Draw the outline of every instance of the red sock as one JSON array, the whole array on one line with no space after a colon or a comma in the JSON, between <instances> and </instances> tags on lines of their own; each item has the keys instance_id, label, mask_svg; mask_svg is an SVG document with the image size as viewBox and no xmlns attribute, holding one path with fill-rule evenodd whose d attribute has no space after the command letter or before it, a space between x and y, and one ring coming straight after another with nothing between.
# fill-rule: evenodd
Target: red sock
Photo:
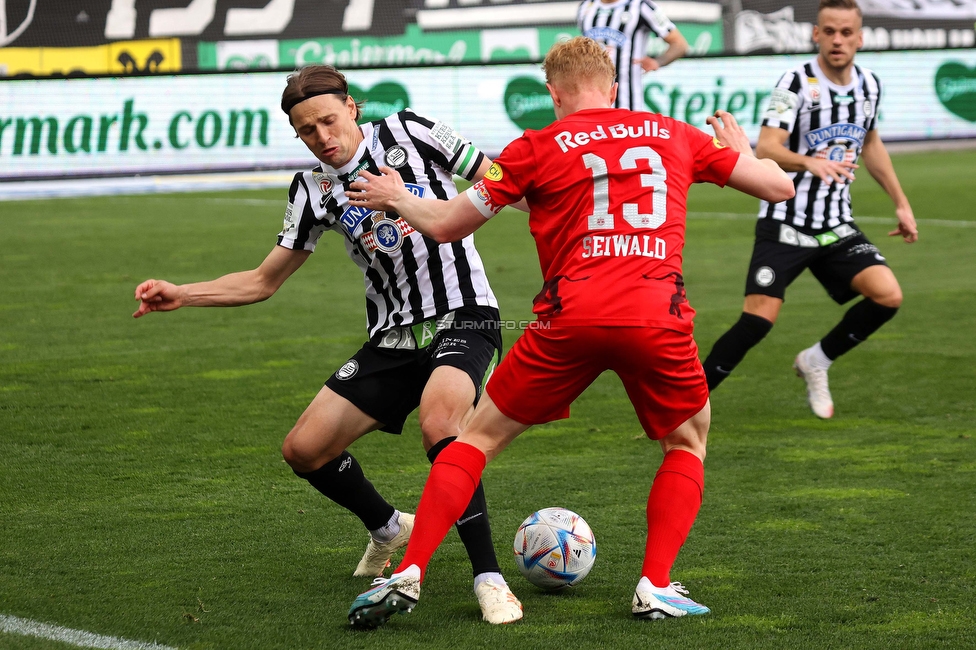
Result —
<instances>
[{"instance_id":1,"label":"red sock","mask_svg":"<svg viewBox=\"0 0 976 650\"><path fill-rule=\"evenodd\" d=\"M670 583L670 570L695 520L702 501L704 478L703 464L697 456L682 450L674 450L666 454L653 482L647 504L648 531L642 575L646 577L657 587L667 587Z\"/></svg>"},{"instance_id":2,"label":"red sock","mask_svg":"<svg viewBox=\"0 0 976 650\"><path fill-rule=\"evenodd\" d=\"M450 529L465 511L479 482L487 461L485 454L472 445L455 441L450 444L437 456L425 485L417 510L415 525L403 559L394 572L399 572L413 564L420 566L422 580L432 556Z\"/></svg>"}]
</instances>

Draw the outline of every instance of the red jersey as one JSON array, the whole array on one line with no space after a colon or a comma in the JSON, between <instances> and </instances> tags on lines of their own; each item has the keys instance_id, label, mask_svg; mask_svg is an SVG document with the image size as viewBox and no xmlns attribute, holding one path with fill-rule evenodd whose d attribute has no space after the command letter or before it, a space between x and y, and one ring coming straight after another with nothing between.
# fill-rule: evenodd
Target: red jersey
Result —
<instances>
[{"instance_id":1,"label":"red jersey","mask_svg":"<svg viewBox=\"0 0 976 650\"><path fill-rule=\"evenodd\" d=\"M541 319L564 325L653 326L691 332L694 312L686 300L682 272L682 253L685 233L687 191L692 182L711 182L724 187L740 155L694 127L661 115L618 109L590 109L574 113L539 131L529 131L506 147L483 179L467 191L470 199L486 218L525 196L530 209L529 226L536 243L545 285L534 301L534 311Z\"/></svg>"}]
</instances>

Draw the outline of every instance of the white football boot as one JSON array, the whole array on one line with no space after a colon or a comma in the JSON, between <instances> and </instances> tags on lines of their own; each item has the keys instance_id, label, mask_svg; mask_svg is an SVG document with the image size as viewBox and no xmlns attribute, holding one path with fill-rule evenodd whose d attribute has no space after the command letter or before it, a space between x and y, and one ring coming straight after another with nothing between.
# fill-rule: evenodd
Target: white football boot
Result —
<instances>
[{"instance_id":1,"label":"white football boot","mask_svg":"<svg viewBox=\"0 0 976 650\"><path fill-rule=\"evenodd\" d=\"M364 554L353 575L357 577L373 577L382 576L384 570L389 566L392 555L399 549L407 545L414 526L414 515L400 512L398 518L400 528L399 532L388 542L378 542L371 538Z\"/></svg>"},{"instance_id":2,"label":"white football boot","mask_svg":"<svg viewBox=\"0 0 976 650\"><path fill-rule=\"evenodd\" d=\"M523 609L521 603L506 584L499 585L490 578L479 583L475 588L475 593L478 599L484 620L492 624L506 624L520 620L523 616Z\"/></svg>"},{"instance_id":3,"label":"white football boot","mask_svg":"<svg viewBox=\"0 0 976 650\"><path fill-rule=\"evenodd\" d=\"M811 409L816 416L823 419L830 419L834 413L834 407L828 385L827 370L814 364L810 358L812 347L800 352L796 357L793 366L797 375L805 380L807 387L808 401Z\"/></svg>"},{"instance_id":4,"label":"white football boot","mask_svg":"<svg viewBox=\"0 0 976 650\"><path fill-rule=\"evenodd\" d=\"M654 586L647 577L642 577L636 588L632 606L632 612L635 617L641 619L660 619L690 615L703 615L709 613L710 609L694 601L687 597L688 591L681 583L675 582L670 583L667 587L661 588Z\"/></svg>"}]
</instances>

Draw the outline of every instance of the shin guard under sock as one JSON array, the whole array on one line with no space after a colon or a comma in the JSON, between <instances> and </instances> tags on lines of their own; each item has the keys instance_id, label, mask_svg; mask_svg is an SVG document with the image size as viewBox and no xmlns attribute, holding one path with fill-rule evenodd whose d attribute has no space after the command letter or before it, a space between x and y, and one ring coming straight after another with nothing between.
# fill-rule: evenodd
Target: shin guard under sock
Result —
<instances>
[{"instance_id":1,"label":"shin guard under sock","mask_svg":"<svg viewBox=\"0 0 976 650\"><path fill-rule=\"evenodd\" d=\"M483 485L480 481L467 507L455 524L457 531L470 559L474 576L486 573L501 573L494 548ZM435 444L427 453L429 461L433 464L439 454L457 437L452 436L444 439Z\"/></svg>"},{"instance_id":2,"label":"shin guard under sock","mask_svg":"<svg viewBox=\"0 0 976 650\"><path fill-rule=\"evenodd\" d=\"M697 456L682 450L673 450L666 454L653 482L647 505L647 520L648 530L642 574L650 580L655 587L667 587L670 583L670 571L681 547L689 534L701 505L704 485L704 471L702 462Z\"/></svg>"},{"instance_id":3,"label":"shin guard under sock","mask_svg":"<svg viewBox=\"0 0 976 650\"><path fill-rule=\"evenodd\" d=\"M708 356L703 363L709 390L714 390L732 371L742 360L748 351L762 340L769 332L774 324L768 320L756 315L743 312L737 322L724 334L717 340Z\"/></svg>"},{"instance_id":4,"label":"shin guard under sock","mask_svg":"<svg viewBox=\"0 0 976 650\"><path fill-rule=\"evenodd\" d=\"M405 555L395 572L399 572L412 565L418 565L423 576L430 559L452 526L461 516L470 502L487 462L485 454L474 446L454 441L441 452L433 465L422 494L416 514L415 524Z\"/></svg>"},{"instance_id":5,"label":"shin guard under sock","mask_svg":"<svg viewBox=\"0 0 976 650\"><path fill-rule=\"evenodd\" d=\"M892 318L898 311L898 307L887 307L879 304L866 297L848 310L842 319L820 342L824 354L832 361L847 352L866 339Z\"/></svg>"},{"instance_id":6,"label":"shin guard under sock","mask_svg":"<svg viewBox=\"0 0 976 650\"><path fill-rule=\"evenodd\" d=\"M296 475L306 480L321 493L339 505L349 510L359 518L368 530L376 530L386 525L396 510L375 490L373 485L366 479L360 465L346 450L345 451L336 458L316 470L306 473L295 471Z\"/></svg>"}]
</instances>

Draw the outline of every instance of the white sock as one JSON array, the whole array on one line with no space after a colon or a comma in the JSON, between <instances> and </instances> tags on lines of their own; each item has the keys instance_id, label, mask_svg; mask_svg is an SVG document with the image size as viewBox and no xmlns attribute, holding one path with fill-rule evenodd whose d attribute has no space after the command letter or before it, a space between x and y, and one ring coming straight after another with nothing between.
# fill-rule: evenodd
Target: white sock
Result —
<instances>
[{"instance_id":1,"label":"white sock","mask_svg":"<svg viewBox=\"0 0 976 650\"><path fill-rule=\"evenodd\" d=\"M831 366L832 362L825 354L822 349L820 342L818 342L809 349L808 360L811 364L820 369L827 370Z\"/></svg>"},{"instance_id":2,"label":"white sock","mask_svg":"<svg viewBox=\"0 0 976 650\"><path fill-rule=\"evenodd\" d=\"M421 572L419 566L415 564L412 564L400 572L395 573L391 575L391 579L396 577L407 576L415 578L419 580L421 576Z\"/></svg>"},{"instance_id":3,"label":"white sock","mask_svg":"<svg viewBox=\"0 0 976 650\"><path fill-rule=\"evenodd\" d=\"M653 584L646 576L642 576L638 583L637 588L639 590L643 588L643 590L656 590L660 591L668 588L670 585L663 587L658 587Z\"/></svg>"},{"instance_id":4,"label":"white sock","mask_svg":"<svg viewBox=\"0 0 976 650\"><path fill-rule=\"evenodd\" d=\"M474 577L474 587L475 589L482 583L489 579L499 586L506 586L507 584L501 573L495 572L485 572Z\"/></svg>"},{"instance_id":5,"label":"white sock","mask_svg":"<svg viewBox=\"0 0 976 650\"><path fill-rule=\"evenodd\" d=\"M391 541L400 531L399 516L400 512L397 509L384 527L369 531L372 538L377 542L384 543Z\"/></svg>"}]
</instances>

